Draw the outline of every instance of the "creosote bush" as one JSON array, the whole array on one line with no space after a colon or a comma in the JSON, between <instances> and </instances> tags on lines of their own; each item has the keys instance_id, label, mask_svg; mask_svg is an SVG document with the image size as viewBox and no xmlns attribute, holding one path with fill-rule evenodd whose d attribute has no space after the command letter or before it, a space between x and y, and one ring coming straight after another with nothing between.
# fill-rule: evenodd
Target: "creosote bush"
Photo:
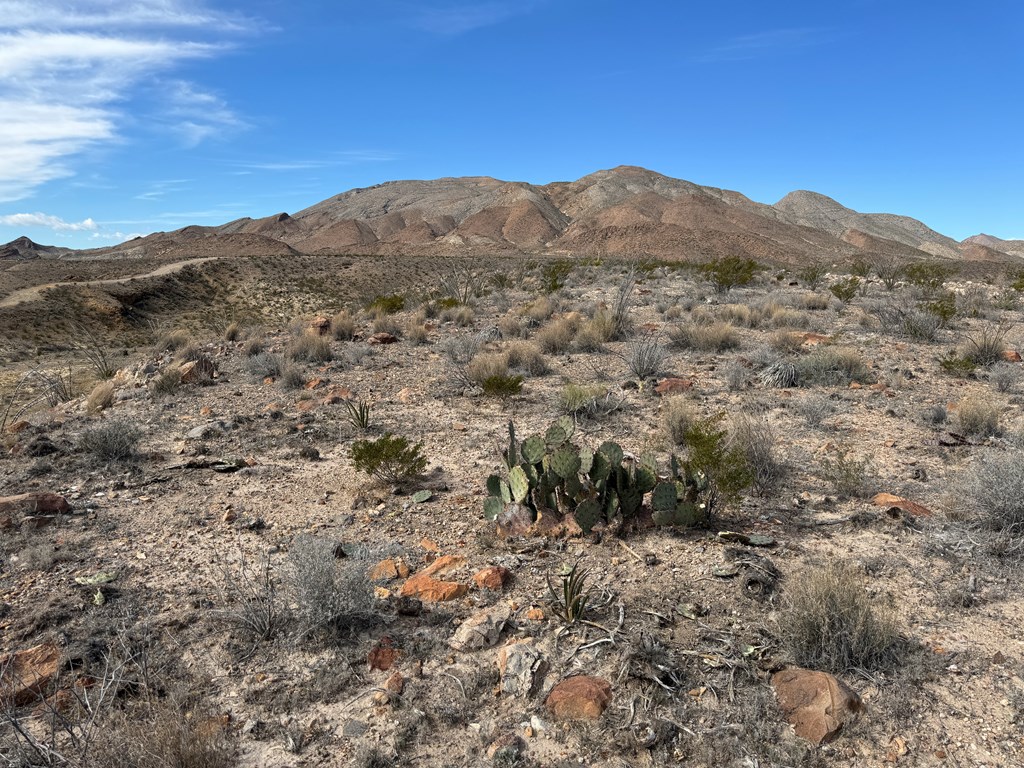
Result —
<instances>
[{"instance_id":1,"label":"creosote bush","mask_svg":"<svg viewBox=\"0 0 1024 768\"><path fill-rule=\"evenodd\" d=\"M423 445L419 443L414 444L404 437L394 435L389 432L374 440L360 440L353 443L350 450L351 458L356 469L387 483L399 484L417 477L426 469L427 460L422 454Z\"/></svg>"},{"instance_id":2,"label":"creosote bush","mask_svg":"<svg viewBox=\"0 0 1024 768\"><path fill-rule=\"evenodd\" d=\"M389 295L378 295L367 304L367 310L374 314L395 314L401 311L405 308L406 300L404 296L399 294L391 294Z\"/></svg>"},{"instance_id":3,"label":"creosote bush","mask_svg":"<svg viewBox=\"0 0 1024 768\"><path fill-rule=\"evenodd\" d=\"M757 272L764 268L752 259L730 256L702 264L698 268L701 273L712 282L717 292L724 293L738 286L745 286L751 283Z\"/></svg>"},{"instance_id":4,"label":"creosote bush","mask_svg":"<svg viewBox=\"0 0 1024 768\"><path fill-rule=\"evenodd\" d=\"M848 565L839 564L804 571L801 578L788 578L785 602L779 618L779 632L783 647L795 663L801 666L839 674L854 668L871 671L890 668L898 661L901 639L894 614L889 608L874 604L861 579Z\"/></svg>"}]
</instances>

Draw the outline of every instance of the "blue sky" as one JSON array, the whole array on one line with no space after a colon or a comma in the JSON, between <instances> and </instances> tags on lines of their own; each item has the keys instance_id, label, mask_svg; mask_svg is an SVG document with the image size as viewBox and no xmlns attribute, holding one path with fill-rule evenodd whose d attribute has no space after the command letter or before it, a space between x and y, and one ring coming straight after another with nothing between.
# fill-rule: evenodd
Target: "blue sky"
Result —
<instances>
[{"instance_id":1,"label":"blue sky","mask_svg":"<svg viewBox=\"0 0 1024 768\"><path fill-rule=\"evenodd\" d=\"M480 175L539 183L573 179L602 168L631 163L703 184L738 190L758 201L773 202L794 189L813 189L861 211L909 214L958 239L983 231L1004 238L1024 238L1024 3L1014 0L976 2L863 0L707 3L591 0L377 0L373 2L285 0L0 0L0 243L23 234L44 243L90 248L148 232L300 209L344 190L395 179Z\"/></svg>"}]
</instances>

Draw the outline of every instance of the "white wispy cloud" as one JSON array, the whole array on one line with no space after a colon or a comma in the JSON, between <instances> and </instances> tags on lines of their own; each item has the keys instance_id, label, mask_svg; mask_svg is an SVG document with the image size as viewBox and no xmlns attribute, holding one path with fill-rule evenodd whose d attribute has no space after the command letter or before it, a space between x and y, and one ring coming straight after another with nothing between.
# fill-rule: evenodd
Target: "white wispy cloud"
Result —
<instances>
[{"instance_id":1,"label":"white wispy cloud","mask_svg":"<svg viewBox=\"0 0 1024 768\"><path fill-rule=\"evenodd\" d=\"M540 4L540 0L523 0L519 2L497 1L487 2L450 2L443 4L417 4L410 18L412 25L429 33L447 36L456 36L482 28L499 24L511 18L529 13Z\"/></svg>"},{"instance_id":2,"label":"white wispy cloud","mask_svg":"<svg viewBox=\"0 0 1024 768\"><path fill-rule=\"evenodd\" d=\"M717 62L750 60L822 44L830 40L830 30L823 28L791 28L766 31L734 37L718 45L698 56L697 60L703 62Z\"/></svg>"},{"instance_id":3,"label":"white wispy cloud","mask_svg":"<svg viewBox=\"0 0 1024 768\"><path fill-rule=\"evenodd\" d=\"M0 225L15 227L32 227L47 228L55 232L73 232L90 231L95 232L98 228L97 223L91 218L87 218L80 222L69 222L57 216L36 212L38 213L20 213L0 215Z\"/></svg>"},{"instance_id":4,"label":"white wispy cloud","mask_svg":"<svg viewBox=\"0 0 1024 768\"><path fill-rule=\"evenodd\" d=\"M249 173L253 170L268 171L292 171L311 170L365 163L392 161L397 158L396 153L383 150L346 150L332 153L330 157L319 159L292 159L238 162L235 166L246 170L233 172L237 174Z\"/></svg>"},{"instance_id":5,"label":"white wispy cloud","mask_svg":"<svg viewBox=\"0 0 1024 768\"><path fill-rule=\"evenodd\" d=\"M72 174L73 158L99 144L118 140L123 106L140 83L147 82L187 60L214 56L229 47L222 38L227 34L255 28L247 19L207 9L202 3L185 0L138 0L122 3L105 0L81 0L63 3L59 9L46 0L0 0L0 202L28 198L42 184ZM190 147L229 127L241 127L243 123L222 100L190 84L178 83L176 100L170 100L163 120Z\"/></svg>"}]
</instances>

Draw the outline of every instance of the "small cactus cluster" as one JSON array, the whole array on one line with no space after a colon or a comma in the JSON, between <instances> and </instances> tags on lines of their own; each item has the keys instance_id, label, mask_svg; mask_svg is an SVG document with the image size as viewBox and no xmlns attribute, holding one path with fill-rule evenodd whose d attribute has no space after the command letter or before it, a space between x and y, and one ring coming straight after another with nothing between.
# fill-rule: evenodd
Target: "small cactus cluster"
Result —
<instances>
[{"instance_id":1,"label":"small cactus cluster","mask_svg":"<svg viewBox=\"0 0 1024 768\"><path fill-rule=\"evenodd\" d=\"M571 417L563 416L550 425L543 435L534 435L518 442L513 424L509 422L509 446L502 453L507 476L491 475L487 481L488 496L484 504L485 518L501 522L526 516L534 522L545 516L572 517L583 532L588 533L600 522L611 522L617 517L628 523L641 511L646 494L653 492L657 495L657 504L652 496L652 507L657 525L694 525L706 519L707 505L700 501L710 486L706 476L687 467L681 470L673 456L671 478L660 483L654 456L646 455L638 459L626 455L620 445L609 440L595 450L572 443L575 425Z\"/></svg>"}]
</instances>

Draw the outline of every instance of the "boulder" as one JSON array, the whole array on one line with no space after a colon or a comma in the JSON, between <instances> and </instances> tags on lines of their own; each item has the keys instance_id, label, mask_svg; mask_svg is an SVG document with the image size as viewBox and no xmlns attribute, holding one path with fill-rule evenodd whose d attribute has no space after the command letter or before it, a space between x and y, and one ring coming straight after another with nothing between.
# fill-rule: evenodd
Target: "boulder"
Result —
<instances>
[{"instance_id":1,"label":"boulder","mask_svg":"<svg viewBox=\"0 0 1024 768\"><path fill-rule=\"evenodd\" d=\"M389 333L383 332L372 334L367 340L370 345L384 345L396 343L398 341L397 337Z\"/></svg>"},{"instance_id":2,"label":"boulder","mask_svg":"<svg viewBox=\"0 0 1024 768\"><path fill-rule=\"evenodd\" d=\"M845 724L853 720L862 708L861 700L855 692L835 677L827 673L794 667L773 674L771 681L780 707L786 719L793 727L796 735L816 745L826 743L836 738Z\"/></svg>"},{"instance_id":3,"label":"boulder","mask_svg":"<svg viewBox=\"0 0 1024 768\"><path fill-rule=\"evenodd\" d=\"M579 675L562 680L550 692L545 701L545 706L556 720L598 720L612 699L612 690L609 682L600 678L583 675Z\"/></svg>"},{"instance_id":4,"label":"boulder","mask_svg":"<svg viewBox=\"0 0 1024 768\"><path fill-rule=\"evenodd\" d=\"M30 515L47 515L69 513L71 509L70 505L65 497L51 492L30 492L12 496L0 497L0 516L14 516L19 514Z\"/></svg>"},{"instance_id":5,"label":"boulder","mask_svg":"<svg viewBox=\"0 0 1024 768\"><path fill-rule=\"evenodd\" d=\"M321 336L328 335L331 331L331 322L327 317L319 316L311 320L309 328Z\"/></svg>"},{"instance_id":6,"label":"boulder","mask_svg":"<svg viewBox=\"0 0 1024 768\"><path fill-rule=\"evenodd\" d=\"M890 510L895 508L914 516L932 516L931 510L920 504L892 494L886 493L878 493L872 499L872 503L877 506Z\"/></svg>"},{"instance_id":7,"label":"boulder","mask_svg":"<svg viewBox=\"0 0 1024 768\"><path fill-rule=\"evenodd\" d=\"M211 379L216 376L216 368L213 362L207 356L202 356L195 360L186 362L182 364L179 370L179 379L181 384L192 384L197 383Z\"/></svg>"}]
</instances>

